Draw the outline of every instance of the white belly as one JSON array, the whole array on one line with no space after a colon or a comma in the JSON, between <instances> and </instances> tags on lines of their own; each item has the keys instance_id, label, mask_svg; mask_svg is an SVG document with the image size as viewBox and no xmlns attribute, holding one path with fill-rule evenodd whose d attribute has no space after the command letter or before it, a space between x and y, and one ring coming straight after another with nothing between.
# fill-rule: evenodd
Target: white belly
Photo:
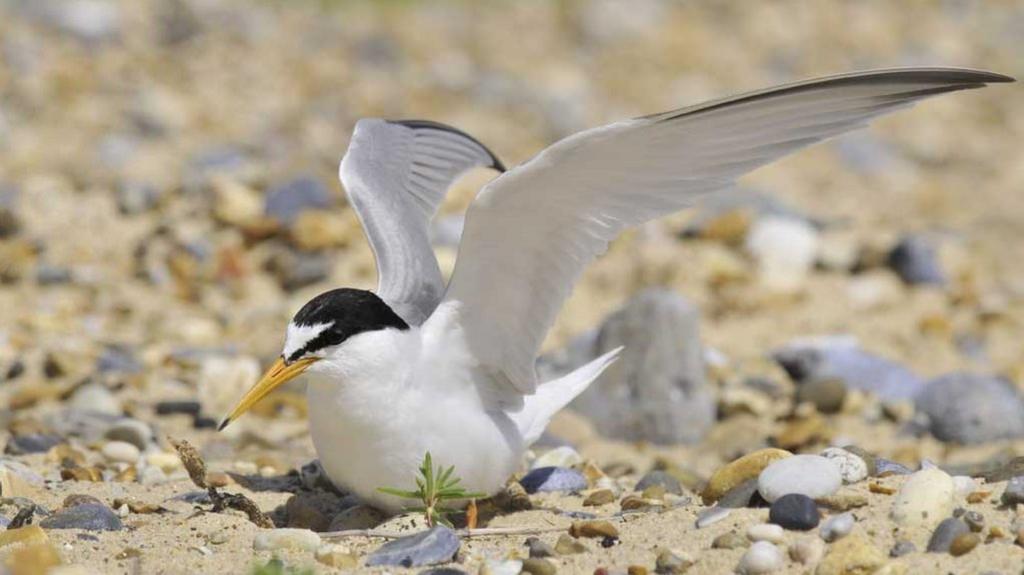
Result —
<instances>
[{"instance_id":1,"label":"white belly","mask_svg":"<svg viewBox=\"0 0 1024 575\"><path fill-rule=\"evenodd\" d=\"M334 483L343 489L354 493L371 505L394 513L416 503L378 492L379 487L415 490L417 470L426 452L431 453L435 466L455 466L455 476L462 478L462 486L471 491L492 494L498 491L519 465L525 448L514 424L502 413L486 413L469 397L427 397L415 389L387 395L378 391L389 386L380 386L377 393L368 393L365 387L356 388L334 381L311 378L307 390L312 438L324 470Z\"/></svg>"}]
</instances>

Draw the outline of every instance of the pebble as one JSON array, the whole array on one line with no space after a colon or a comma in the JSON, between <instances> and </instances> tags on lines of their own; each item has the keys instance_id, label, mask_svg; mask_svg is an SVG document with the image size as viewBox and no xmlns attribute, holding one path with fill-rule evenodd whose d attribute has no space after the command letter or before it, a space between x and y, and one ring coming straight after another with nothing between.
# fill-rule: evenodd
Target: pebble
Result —
<instances>
[{"instance_id":1,"label":"pebble","mask_svg":"<svg viewBox=\"0 0 1024 575\"><path fill-rule=\"evenodd\" d=\"M523 561L521 573L532 575L554 575L557 571L556 566L546 559L538 558L528 558Z\"/></svg>"},{"instance_id":2,"label":"pebble","mask_svg":"<svg viewBox=\"0 0 1024 575\"><path fill-rule=\"evenodd\" d=\"M132 444L124 441L110 441L103 445L101 452L104 458L112 462L135 463L138 461L141 455L139 448Z\"/></svg>"},{"instance_id":3,"label":"pebble","mask_svg":"<svg viewBox=\"0 0 1024 575\"><path fill-rule=\"evenodd\" d=\"M633 490L642 492L649 487L654 486L660 486L668 493L676 495L683 495L683 488L679 480L666 471L660 470L653 470L644 475L638 482Z\"/></svg>"},{"instance_id":4,"label":"pebble","mask_svg":"<svg viewBox=\"0 0 1024 575\"><path fill-rule=\"evenodd\" d=\"M830 543L842 538L849 534L853 529L856 523L855 518L852 513L846 512L828 518L821 526L819 531L822 539Z\"/></svg>"},{"instance_id":5,"label":"pebble","mask_svg":"<svg viewBox=\"0 0 1024 575\"><path fill-rule=\"evenodd\" d=\"M915 404L918 412L927 416L931 434L942 441L966 444L975 444L998 440L1024 437L1024 399L1011 383L1001 378L964 373L953 373L931 381L916 399Z\"/></svg>"},{"instance_id":6,"label":"pebble","mask_svg":"<svg viewBox=\"0 0 1024 575\"><path fill-rule=\"evenodd\" d=\"M858 535L851 535L829 545L825 556L816 568L815 575L844 575L864 573L874 573L885 564L886 558L866 537Z\"/></svg>"},{"instance_id":7,"label":"pebble","mask_svg":"<svg viewBox=\"0 0 1024 575\"><path fill-rule=\"evenodd\" d=\"M608 521L600 520L588 520L584 521L576 521L572 523L569 529L569 534L574 537L578 538L582 537L589 538L619 538L619 533L616 527Z\"/></svg>"},{"instance_id":8,"label":"pebble","mask_svg":"<svg viewBox=\"0 0 1024 575\"><path fill-rule=\"evenodd\" d=\"M845 449L836 447L831 447L822 451L820 455L835 464L838 468L844 484L851 484L856 483L864 479L868 476L868 466L864 459L857 455Z\"/></svg>"},{"instance_id":9,"label":"pebble","mask_svg":"<svg viewBox=\"0 0 1024 575\"><path fill-rule=\"evenodd\" d=\"M786 494L798 493L814 499L830 496L837 491L843 482L838 467L825 458L815 455L796 455L776 461L764 469L758 477L758 491L766 501L772 502Z\"/></svg>"},{"instance_id":10,"label":"pebble","mask_svg":"<svg viewBox=\"0 0 1024 575\"><path fill-rule=\"evenodd\" d=\"M884 477L894 475L911 475L914 471L902 464L882 458L875 458L875 466L876 472L872 475L879 477Z\"/></svg>"},{"instance_id":11,"label":"pebble","mask_svg":"<svg viewBox=\"0 0 1024 575\"><path fill-rule=\"evenodd\" d=\"M191 416L197 416L200 412L200 403L197 401L181 400L183 401L164 401L158 402L155 406L155 413L162 416L176 414L183 414Z\"/></svg>"},{"instance_id":12,"label":"pebble","mask_svg":"<svg viewBox=\"0 0 1024 575\"><path fill-rule=\"evenodd\" d=\"M527 493L575 491L579 491L588 488L588 482L583 474L573 469L557 467L534 468L519 481Z\"/></svg>"},{"instance_id":13,"label":"pebble","mask_svg":"<svg viewBox=\"0 0 1024 575\"><path fill-rule=\"evenodd\" d=\"M524 542L528 549L529 557L534 558L543 558L552 557L556 555L555 549L547 543L536 537L530 537Z\"/></svg>"},{"instance_id":14,"label":"pebble","mask_svg":"<svg viewBox=\"0 0 1024 575\"><path fill-rule=\"evenodd\" d=\"M479 575L518 575L522 572L523 561L519 560L489 560L481 567Z\"/></svg>"},{"instance_id":15,"label":"pebble","mask_svg":"<svg viewBox=\"0 0 1024 575\"><path fill-rule=\"evenodd\" d=\"M571 555L583 553L587 551L585 544L566 534L561 534L557 540L553 550L559 555Z\"/></svg>"},{"instance_id":16,"label":"pebble","mask_svg":"<svg viewBox=\"0 0 1024 575\"><path fill-rule=\"evenodd\" d=\"M4 449L4 453L8 455L22 455L47 452L55 446L63 442L63 438L57 435L37 433L18 435L11 437Z\"/></svg>"},{"instance_id":17,"label":"pebble","mask_svg":"<svg viewBox=\"0 0 1024 575\"><path fill-rule=\"evenodd\" d=\"M685 572L688 568L694 564L693 558L686 552L663 549L658 554L655 561L655 573L662 575L677 575Z\"/></svg>"},{"instance_id":18,"label":"pebble","mask_svg":"<svg viewBox=\"0 0 1024 575\"><path fill-rule=\"evenodd\" d=\"M765 448L745 455L717 469L708 480L707 484L702 494L704 504L710 504L716 501L733 488L751 479L756 479L765 468L774 462L781 459L791 457L792 453L781 449Z\"/></svg>"},{"instance_id":19,"label":"pebble","mask_svg":"<svg viewBox=\"0 0 1024 575\"><path fill-rule=\"evenodd\" d=\"M953 540L949 547L949 553L954 556L957 557L967 554L977 546L981 541L981 537L975 533L966 533L958 536Z\"/></svg>"},{"instance_id":20,"label":"pebble","mask_svg":"<svg viewBox=\"0 0 1024 575\"><path fill-rule=\"evenodd\" d=\"M896 401L914 398L924 386L924 380L899 363L867 352L853 338L838 336L796 340L773 352L772 358L781 365L795 382L803 384L813 381L836 379L842 381L848 390L858 390L871 393L886 401Z\"/></svg>"},{"instance_id":21,"label":"pebble","mask_svg":"<svg viewBox=\"0 0 1024 575\"><path fill-rule=\"evenodd\" d=\"M768 541L772 543L782 543L785 539L785 533L783 527L776 524L763 523L750 526L746 531L747 538L752 542L763 541Z\"/></svg>"},{"instance_id":22,"label":"pebble","mask_svg":"<svg viewBox=\"0 0 1024 575\"><path fill-rule=\"evenodd\" d=\"M741 558L737 567L737 572L744 575L755 575L771 573L782 568L784 563L784 559L782 553L777 546L772 543L765 541L759 541L751 545L751 546Z\"/></svg>"},{"instance_id":23,"label":"pebble","mask_svg":"<svg viewBox=\"0 0 1024 575\"><path fill-rule=\"evenodd\" d=\"M330 531L337 531L355 529L366 529L375 527L384 521L387 517L380 511L372 507L365 505L355 505L344 510L334 516L328 529Z\"/></svg>"},{"instance_id":24,"label":"pebble","mask_svg":"<svg viewBox=\"0 0 1024 575\"><path fill-rule=\"evenodd\" d=\"M960 517L968 526L973 533L981 532L985 526L985 517L980 513L976 511L967 511Z\"/></svg>"},{"instance_id":25,"label":"pebble","mask_svg":"<svg viewBox=\"0 0 1024 575\"><path fill-rule=\"evenodd\" d=\"M749 540L745 537L734 531L730 531L718 536L712 541L711 547L715 549L734 549L746 547L750 544Z\"/></svg>"},{"instance_id":26,"label":"pebble","mask_svg":"<svg viewBox=\"0 0 1024 575\"><path fill-rule=\"evenodd\" d=\"M123 418L114 423L105 433L104 438L112 440L116 440L130 443L140 450L146 450L153 442L153 430L149 425L141 421L130 418Z\"/></svg>"},{"instance_id":27,"label":"pebble","mask_svg":"<svg viewBox=\"0 0 1024 575\"><path fill-rule=\"evenodd\" d=\"M797 403L810 402L820 413L829 414L837 413L841 410L847 394L846 384L842 380L834 378L828 378L801 383L797 389L796 394Z\"/></svg>"},{"instance_id":28,"label":"pebble","mask_svg":"<svg viewBox=\"0 0 1024 575\"><path fill-rule=\"evenodd\" d=\"M970 531L968 525L959 519L950 517L941 521L932 534L926 548L927 552L934 552L943 553L948 551L953 540L957 537Z\"/></svg>"},{"instance_id":29,"label":"pebble","mask_svg":"<svg viewBox=\"0 0 1024 575\"><path fill-rule=\"evenodd\" d=\"M609 489L599 489L587 495L583 502L583 506L599 506L608 504L615 501L615 494Z\"/></svg>"},{"instance_id":30,"label":"pebble","mask_svg":"<svg viewBox=\"0 0 1024 575\"><path fill-rule=\"evenodd\" d=\"M391 566L414 567L449 562L459 550L460 544L459 538L453 530L441 525L437 525L426 531L386 542L367 557L365 564L368 567L386 565Z\"/></svg>"},{"instance_id":31,"label":"pebble","mask_svg":"<svg viewBox=\"0 0 1024 575\"><path fill-rule=\"evenodd\" d=\"M753 224L747 234L745 247L757 263L758 275L763 286L769 290L785 293L797 291L803 287L806 278L816 259L819 241L819 234L809 222L798 218L768 215L758 218Z\"/></svg>"},{"instance_id":32,"label":"pebble","mask_svg":"<svg viewBox=\"0 0 1024 575\"><path fill-rule=\"evenodd\" d=\"M1000 498L1001 504L1008 506L1014 506L1020 504L1024 504L1024 475L1014 477L1009 480L1005 489Z\"/></svg>"},{"instance_id":33,"label":"pebble","mask_svg":"<svg viewBox=\"0 0 1024 575\"><path fill-rule=\"evenodd\" d=\"M806 531L818 526L820 519L820 515L814 500L804 495L796 493L792 493L783 496L774 501L770 507L769 520L772 524L778 525L785 529Z\"/></svg>"},{"instance_id":34,"label":"pebble","mask_svg":"<svg viewBox=\"0 0 1024 575\"><path fill-rule=\"evenodd\" d=\"M825 545L822 540L814 537L806 537L798 540L789 547L789 555L791 559L804 565L811 566L817 564L823 556L825 551Z\"/></svg>"},{"instance_id":35,"label":"pebble","mask_svg":"<svg viewBox=\"0 0 1024 575\"><path fill-rule=\"evenodd\" d=\"M577 451L569 446L561 446L550 450L537 457L531 464L531 470L547 467L569 468L582 463L583 459Z\"/></svg>"},{"instance_id":36,"label":"pebble","mask_svg":"<svg viewBox=\"0 0 1024 575\"><path fill-rule=\"evenodd\" d=\"M705 528L726 518L732 511L733 509L715 506L701 511L698 514L695 525L699 529Z\"/></svg>"},{"instance_id":37,"label":"pebble","mask_svg":"<svg viewBox=\"0 0 1024 575\"><path fill-rule=\"evenodd\" d=\"M146 461L149 466L154 466L165 472L169 473L174 471L183 467L181 460L176 454L165 452L154 452L146 455Z\"/></svg>"},{"instance_id":38,"label":"pebble","mask_svg":"<svg viewBox=\"0 0 1024 575\"><path fill-rule=\"evenodd\" d=\"M916 546L911 542L906 540L896 541L889 553L890 557L897 558L917 551Z\"/></svg>"},{"instance_id":39,"label":"pebble","mask_svg":"<svg viewBox=\"0 0 1024 575\"><path fill-rule=\"evenodd\" d=\"M74 410L110 415L122 415L122 407L120 402L104 385L93 383L80 386L72 395L67 406Z\"/></svg>"},{"instance_id":40,"label":"pebble","mask_svg":"<svg viewBox=\"0 0 1024 575\"><path fill-rule=\"evenodd\" d=\"M277 528L258 531L253 540L253 549L258 551L275 550L294 550L310 552L316 551L321 545L321 539L320 535L308 529L286 528Z\"/></svg>"},{"instance_id":41,"label":"pebble","mask_svg":"<svg viewBox=\"0 0 1024 575\"><path fill-rule=\"evenodd\" d=\"M621 346L626 346L618 357L572 404L573 409L589 418L602 436L630 441L648 441L659 444L693 443L702 440L716 420L716 402L706 377L700 333L700 313L698 307L678 293L668 289L647 289L632 297L624 307L612 314L604 321L592 346L592 357Z\"/></svg>"},{"instance_id":42,"label":"pebble","mask_svg":"<svg viewBox=\"0 0 1024 575\"><path fill-rule=\"evenodd\" d=\"M749 506L752 500L757 493L758 487L757 479L753 478L735 487L723 495L718 501L716 506L726 508L743 508ZM760 497L756 498L760 501Z\"/></svg>"},{"instance_id":43,"label":"pebble","mask_svg":"<svg viewBox=\"0 0 1024 575\"><path fill-rule=\"evenodd\" d=\"M933 285L942 286L947 282L937 255L935 246L927 236L921 235L907 235L900 239L887 256L887 265L908 284L917 285Z\"/></svg>"},{"instance_id":44,"label":"pebble","mask_svg":"<svg viewBox=\"0 0 1024 575\"><path fill-rule=\"evenodd\" d=\"M952 512L955 488L951 476L936 468L926 468L912 474L903 484L894 499L890 515L898 525L931 527L936 525L944 518L949 517Z\"/></svg>"},{"instance_id":45,"label":"pebble","mask_svg":"<svg viewBox=\"0 0 1024 575\"><path fill-rule=\"evenodd\" d=\"M106 505L94 503L83 503L57 511L39 522L40 526L47 529L82 529L96 531L116 531L125 528L117 514Z\"/></svg>"},{"instance_id":46,"label":"pebble","mask_svg":"<svg viewBox=\"0 0 1024 575\"><path fill-rule=\"evenodd\" d=\"M358 559L346 546L338 544L328 544L317 546L314 556L317 561L324 565L338 569L345 570L355 569L358 565Z\"/></svg>"}]
</instances>

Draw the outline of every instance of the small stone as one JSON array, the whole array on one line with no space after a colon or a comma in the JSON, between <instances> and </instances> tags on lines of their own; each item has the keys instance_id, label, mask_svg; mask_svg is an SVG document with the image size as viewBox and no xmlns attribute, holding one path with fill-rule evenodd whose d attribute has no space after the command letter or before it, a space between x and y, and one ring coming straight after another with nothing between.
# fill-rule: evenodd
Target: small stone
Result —
<instances>
[{"instance_id":1,"label":"small stone","mask_svg":"<svg viewBox=\"0 0 1024 575\"><path fill-rule=\"evenodd\" d=\"M810 223L798 218L779 216L763 216L756 220L747 234L745 245L747 250L754 258L757 264L760 281L767 288L773 291L787 293L798 291L803 287L804 281L816 258L819 240L818 233Z\"/></svg>"},{"instance_id":2,"label":"small stone","mask_svg":"<svg viewBox=\"0 0 1024 575\"><path fill-rule=\"evenodd\" d=\"M540 558L528 558L523 561L522 569L521 573L524 573L532 575L554 575L557 571L556 567L548 560Z\"/></svg>"},{"instance_id":3,"label":"small stone","mask_svg":"<svg viewBox=\"0 0 1024 575\"><path fill-rule=\"evenodd\" d=\"M833 378L814 380L802 384L797 388L796 399L798 403L807 402L813 404L819 413L834 414L841 410L847 394L846 386L842 380Z\"/></svg>"},{"instance_id":4,"label":"small stone","mask_svg":"<svg viewBox=\"0 0 1024 575\"><path fill-rule=\"evenodd\" d=\"M581 542L565 534L561 534L557 540L554 549L558 555L571 555L583 553L587 551L587 547Z\"/></svg>"},{"instance_id":5,"label":"small stone","mask_svg":"<svg viewBox=\"0 0 1024 575\"><path fill-rule=\"evenodd\" d=\"M749 540L745 537L734 531L730 531L716 537L713 541L711 547L715 549L736 549L746 547L749 545Z\"/></svg>"},{"instance_id":6,"label":"small stone","mask_svg":"<svg viewBox=\"0 0 1024 575\"><path fill-rule=\"evenodd\" d=\"M149 425L139 420L128 418L123 418L115 423L105 432L104 437L110 440L115 440L129 443L141 450L146 450L153 442L153 432Z\"/></svg>"},{"instance_id":7,"label":"small stone","mask_svg":"<svg viewBox=\"0 0 1024 575\"><path fill-rule=\"evenodd\" d=\"M746 534L748 539L753 542L760 541L768 541L774 543L782 543L785 539L785 533L781 526L774 524L763 523L752 525L747 529Z\"/></svg>"},{"instance_id":8,"label":"small stone","mask_svg":"<svg viewBox=\"0 0 1024 575\"><path fill-rule=\"evenodd\" d=\"M365 505L356 505L342 511L334 516L328 529L330 531L338 531L356 529L366 529L375 527L384 521L387 517L380 511L372 507Z\"/></svg>"},{"instance_id":9,"label":"small stone","mask_svg":"<svg viewBox=\"0 0 1024 575\"><path fill-rule=\"evenodd\" d=\"M961 518L968 526L972 532L979 533L985 528L985 517L980 513L976 511L966 511Z\"/></svg>"},{"instance_id":10,"label":"small stone","mask_svg":"<svg viewBox=\"0 0 1024 575\"><path fill-rule=\"evenodd\" d=\"M169 480L166 474L158 467L152 466L148 466L143 468L138 478L140 484L149 486L158 485Z\"/></svg>"},{"instance_id":11,"label":"small stone","mask_svg":"<svg viewBox=\"0 0 1024 575\"><path fill-rule=\"evenodd\" d=\"M766 501L772 502L786 494L798 493L814 499L829 496L836 492L842 484L842 479L838 468L826 458L814 455L797 455L776 461L764 469L758 477L758 491Z\"/></svg>"},{"instance_id":12,"label":"small stone","mask_svg":"<svg viewBox=\"0 0 1024 575\"><path fill-rule=\"evenodd\" d=\"M321 546L321 536L309 529L287 528L277 528L258 531L253 540L253 549L257 551L276 550L282 550L286 549L313 552Z\"/></svg>"},{"instance_id":13,"label":"small stone","mask_svg":"<svg viewBox=\"0 0 1024 575\"><path fill-rule=\"evenodd\" d=\"M73 494L66 496L62 503L62 508L69 508L85 504L104 505L101 501L95 497L87 494Z\"/></svg>"},{"instance_id":14,"label":"small stone","mask_svg":"<svg viewBox=\"0 0 1024 575\"><path fill-rule=\"evenodd\" d=\"M93 503L86 503L63 509L52 514L41 521L40 526L47 529L82 529L96 531L120 531L124 526L117 514L105 505Z\"/></svg>"},{"instance_id":15,"label":"small stone","mask_svg":"<svg viewBox=\"0 0 1024 575\"><path fill-rule=\"evenodd\" d=\"M555 467L534 468L519 481L527 493L574 491L579 491L587 488L588 484L585 477L579 472L572 469Z\"/></svg>"},{"instance_id":16,"label":"small stone","mask_svg":"<svg viewBox=\"0 0 1024 575\"><path fill-rule=\"evenodd\" d=\"M519 575L522 570L523 562L520 560L504 560L500 561L494 560L487 560L479 571L479 575Z\"/></svg>"},{"instance_id":17,"label":"small stone","mask_svg":"<svg viewBox=\"0 0 1024 575\"><path fill-rule=\"evenodd\" d=\"M583 506L599 506L611 503L615 500L615 495L610 489L601 489L590 493L583 501Z\"/></svg>"},{"instance_id":18,"label":"small stone","mask_svg":"<svg viewBox=\"0 0 1024 575\"><path fill-rule=\"evenodd\" d=\"M1012 384L1004 379L965 373L954 373L935 379L927 384L915 401L916 409L927 416L930 433L942 441L966 444L976 444L999 440L1024 437L1024 399Z\"/></svg>"},{"instance_id":19,"label":"small stone","mask_svg":"<svg viewBox=\"0 0 1024 575\"><path fill-rule=\"evenodd\" d=\"M830 379L837 379L843 382L848 390L858 390L871 393L886 401L896 401L910 399L919 393L926 382L902 365L863 350L854 339L846 337L826 337L821 338L797 340L772 353L773 358L781 365L795 382L802 383Z\"/></svg>"},{"instance_id":20,"label":"small stone","mask_svg":"<svg viewBox=\"0 0 1024 575\"><path fill-rule=\"evenodd\" d=\"M822 540L814 537L806 537L798 540L789 547L789 555L791 559L804 565L811 566L817 564L823 556L825 551L825 545Z\"/></svg>"},{"instance_id":21,"label":"small stone","mask_svg":"<svg viewBox=\"0 0 1024 575\"><path fill-rule=\"evenodd\" d=\"M844 512L853 509L867 506L869 502L867 497L864 493L857 491L842 491L830 496L814 499L819 506L825 507L833 511Z\"/></svg>"},{"instance_id":22,"label":"small stone","mask_svg":"<svg viewBox=\"0 0 1024 575\"><path fill-rule=\"evenodd\" d=\"M716 506L699 511L695 525L699 529L703 529L725 518L731 513L732 509Z\"/></svg>"},{"instance_id":23,"label":"small stone","mask_svg":"<svg viewBox=\"0 0 1024 575\"><path fill-rule=\"evenodd\" d=\"M961 535L969 533L969 526L959 519L950 517L941 521L934 531L930 539L926 548L927 552L944 553L948 551L954 539Z\"/></svg>"},{"instance_id":24,"label":"small stone","mask_svg":"<svg viewBox=\"0 0 1024 575\"><path fill-rule=\"evenodd\" d=\"M162 401L157 403L155 407L156 414L162 416L176 414L182 414L192 416L197 416L200 412L200 403L196 401L189 401Z\"/></svg>"},{"instance_id":25,"label":"small stone","mask_svg":"<svg viewBox=\"0 0 1024 575\"><path fill-rule=\"evenodd\" d=\"M649 472L640 479L633 490L642 492L649 487L657 485L663 488L666 493L670 493L676 495L683 495L683 488L680 482L668 472L661 470L654 470Z\"/></svg>"},{"instance_id":26,"label":"small stone","mask_svg":"<svg viewBox=\"0 0 1024 575\"><path fill-rule=\"evenodd\" d=\"M737 572L744 575L755 575L771 573L782 568L784 563L784 559L782 553L777 546L772 543L765 541L758 541L752 545L741 558L737 567Z\"/></svg>"},{"instance_id":27,"label":"small stone","mask_svg":"<svg viewBox=\"0 0 1024 575\"><path fill-rule=\"evenodd\" d=\"M1000 498L1001 504L1008 506L1013 506L1024 503L1024 475L1015 477L1009 480L1005 489Z\"/></svg>"},{"instance_id":28,"label":"small stone","mask_svg":"<svg viewBox=\"0 0 1024 575\"><path fill-rule=\"evenodd\" d=\"M4 449L4 453L10 455L22 455L46 452L57 445L63 443L63 439L59 436L50 434L32 433L34 434L18 435L11 437Z\"/></svg>"},{"instance_id":29,"label":"small stone","mask_svg":"<svg viewBox=\"0 0 1024 575\"><path fill-rule=\"evenodd\" d=\"M694 562L692 558L684 552L680 551L675 551L667 549L663 549L657 554L655 565L655 572L660 575L677 575L685 572Z\"/></svg>"},{"instance_id":30,"label":"small stone","mask_svg":"<svg viewBox=\"0 0 1024 575\"><path fill-rule=\"evenodd\" d=\"M561 446L550 450L537 457L531 464L531 469L536 469L548 467L568 468L582 463L583 459L576 450L569 446Z\"/></svg>"},{"instance_id":31,"label":"small stone","mask_svg":"<svg viewBox=\"0 0 1024 575\"><path fill-rule=\"evenodd\" d=\"M904 540L896 542L889 553L890 557L897 558L917 551L916 547L912 542Z\"/></svg>"},{"instance_id":32,"label":"small stone","mask_svg":"<svg viewBox=\"0 0 1024 575\"><path fill-rule=\"evenodd\" d=\"M867 463L859 456L842 448L833 447L825 449L821 452L821 456L826 458L838 467L844 484L849 484L856 483L864 479L868 476L868 468Z\"/></svg>"},{"instance_id":33,"label":"small stone","mask_svg":"<svg viewBox=\"0 0 1024 575\"><path fill-rule=\"evenodd\" d=\"M866 537L855 535L850 535L830 545L826 554L815 570L815 575L842 575L866 573L873 573L885 564L886 558L880 551L876 549Z\"/></svg>"},{"instance_id":34,"label":"small stone","mask_svg":"<svg viewBox=\"0 0 1024 575\"><path fill-rule=\"evenodd\" d=\"M92 383L81 386L73 393L69 402L69 408L83 411L111 415L122 415L121 403L104 385Z\"/></svg>"},{"instance_id":35,"label":"small stone","mask_svg":"<svg viewBox=\"0 0 1024 575\"><path fill-rule=\"evenodd\" d=\"M828 518L822 525L820 529L821 538L830 543L842 538L849 534L853 529L855 525L855 518L852 513L846 512Z\"/></svg>"},{"instance_id":36,"label":"small stone","mask_svg":"<svg viewBox=\"0 0 1024 575\"><path fill-rule=\"evenodd\" d=\"M606 537L615 538L619 538L619 532L610 522L601 520L591 520L587 521L577 521L572 523L569 530L569 534L576 538L584 537L589 538Z\"/></svg>"},{"instance_id":37,"label":"small stone","mask_svg":"<svg viewBox=\"0 0 1024 575\"><path fill-rule=\"evenodd\" d=\"M875 462L876 470L873 476L880 477L886 477L894 475L909 475L913 473L913 470L899 463L882 458L876 458Z\"/></svg>"},{"instance_id":38,"label":"small stone","mask_svg":"<svg viewBox=\"0 0 1024 575\"><path fill-rule=\"evenodd\" d=\"M735 509L742 508L749 506L758 489L757 484L757 479L753 478L735 487L723 495L717 502L718 507ZM760 502L760 496L756 499Z\"/></svg>"},{"instance_id":39,"label":"small stone","mask_svg":"<svg viewBox=\"0 0 1024 575\"><path fill-rule=\"evenodd\" d=\"M952 478L944 472L936 468L926 468L912 474L904 483L894 499L891 514L892 519L898 524L904 526L923 526L929 528L936 525L944 518L950 515L953 507L954 489Z\"/></svg>"},{"instance_id":40,"label":"small stone","mask_svg":"<svg viewBox=\"0 0 1024 575\"><path fill-rule=\"evenodd\" d=\"M942 286L947 282L932 241L925 235L907 235L902 238L890 252L887 259L888 266L902 278L906 283L914 285L923 284Z\"/></svg>"},{"instance_id":41,"label":"small stone","mask_svg":"<svg viewBox=\"0 0 1024 575\"><path fill-rule=\"evenodd\" d=\"M949 553L954 556L957 557L967 554L977 546L981 541L981 537L975 533L966 533L958 536L953 540L949 547Z\"/></svg>"},{"instance_id":42,"label":"small stone","mask_svg":"<svg viewBox=\"0 0 1024 575\"><path fill-rule=\"evenodd\" d=\"M556 556L555 548L536 537L530 537L525 542L528 549L529 557L534 558L544 558Z\"/></svg>"},{"instance_id":43,"label":"small stone","mask_svg":"<svg viewBox=\"0 0 1024 575\"><path fill-rule=\"evenodd\" d=\"M886 495L892 495L898 492L896 488L884 485L878 483L872 482L868 484L868 488L869 492L874 493Z\"/></svg>"},{"instance_id":44,"label":"small stone","mask_svg":"<svg viewBox=\"0 0 1024 575\"><path fill-rule=\"evenodd\" d=\"M358 565L358 559L348 548L343 545L329 543L318 546L315 552L315 559L321 564L338 569L346 570L355 569Z\"/></svg>"},{"instance_id":45,"label":"small stone","mask_svg":"<svg viewBox=\"0 0 1024 575\"><path fill-rule=\"evenodd\" d=\"M702 495L705 504L710 504L716 501L723 495L735 487L751 479L757 478L762 471L773 462L785 458L791 457L792 453L779 449L768 448L753 452L737 459L717 469L709 479Z\"/></svg>"},{"instance_id":46,"label":"small stone","mask_svg":"<svg viewBox=\"0 0 1024 575\"><path fill-rule=\"evenodd\" d=\"M171 473L183 468L181 460L176 454L165 452L153 452L146 455L146 461L149 466L153 466L166 473Z\"/></svg>"},{"instance_id":47,"label":"small stone","mask_svg":"<svg viewBox=\"0 0 1024 575\"><path fill-rule=\"evenodd\" d=\"M438 525L431 529L409 536L387 542L368 556L365 563L367 567L384 565L408 567L414 567L449 562L459 550L460 544L459 538L454 531L444 526Z\"/></svg>"},{"instance_id":48,"label":"small stone","mask_svg":"<svg viewBox=\"0 0 1024 575\"><path fill-rule=\"evenodd\" d=\"M109 441L103 447L101 451L104 458L112 462L135 463L138 461L141 455L139 448L132 444L124 441Z\"/></svg>"},{"instance_id":49,"label":"small stone","mask_svg":"<svg viewBox=\"0 0 1024 575\"><path fill-rule=\"evenodd\" d=\"M44 573L56 573L55 569L63 564L59 551L52 544L46 543L19 547L13 550L6 558L6 563L14 569L10 572L14 575Z\"/></svg>"},{"instance_id":50,"label":"small stone","mask_svg":"<svg viewBox=\"0 0 1024 575\"><path fill-rule=\"evenodd\" d=\"M817 527L820 520L820 515L814 500L804 495L796 493L791 493L781 497L772 503L769 515L769 521L786 529L806 531Z\"/></svg>"}]
</instances>

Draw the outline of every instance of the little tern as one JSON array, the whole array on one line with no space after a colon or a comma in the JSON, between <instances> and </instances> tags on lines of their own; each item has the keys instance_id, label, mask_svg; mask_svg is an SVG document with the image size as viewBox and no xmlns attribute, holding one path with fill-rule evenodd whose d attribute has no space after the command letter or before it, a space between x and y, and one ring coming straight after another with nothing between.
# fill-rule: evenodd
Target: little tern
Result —
<instances>
[{"instance_id":1,"label":"little tern","mask_svg":"<svg viewBox=\"0 0 1024 575\"><path fill-rule=\"evenodd\" d=\"M436 122L360 119L339 168L340 180L370 242L378 267L378 290L336 289L317 296L300 308L287 327L282 354L224 421L224 426L280 385L300 375L306 376L312 439L324 470L334 483L384 511L399 511L406 502L378 491L379 487L408 488L426 451L441 465L455 467L468 491L497 493L522 462L525 451L542 433L552 416L584 390L617 356L616 349L553 381L538 384L534 367L539 348L579 275L624 229L681 210L707 194L727 189L742 175L811 144L866 125L871 120L932 96L1014 79L990 72L955 68L903 68L857 72L789 84L583 131L557 142L524 163L506 171L494 153L469 134ZM446 286L428 238L428 226L454 179L475 166L503 172L483 187L469 207L453 273Z\"/></svg>"}]
</instances>

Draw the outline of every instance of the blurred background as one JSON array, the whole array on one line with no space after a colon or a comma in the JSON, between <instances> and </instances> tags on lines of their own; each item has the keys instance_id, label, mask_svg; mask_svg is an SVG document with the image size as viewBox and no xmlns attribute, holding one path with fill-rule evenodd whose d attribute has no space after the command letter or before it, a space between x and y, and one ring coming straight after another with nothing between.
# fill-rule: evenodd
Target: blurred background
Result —
<instances>
[{"instance_id":1,"label":"blurred background","mask_svg":"<svg viewBox=\"0 0 1024 575\"><path fill-rule=\"evenodd\" d=\"M287 319L311 296L335 286L374 287L373 258L335 175L354 123L360 117L423 118L449 123L477 136L512 166L560 138L609 121L676 108L728 94L816 76L875 67L952 64L1024 76L1024 4L1018 1L698 2L623 1L487 2L160 0L5 0L0 5L0 378L10 420L49 410L88 387L117 411L146 414L156 399L200 399L206 420L220 416L279 351ZM800 370L770 355L800 337L852 335L871 360L888 360L924 379L968 368L1024 385L1024 270L1024 99L1015 84L941 97L756 172L734 194L624 236L587 272L548 340L543 367L553 372L586 359L604 319L647 288L666 288L695 327L680 336L710 369L698 386L710 404L707 425L742 420L718 433L705 427L677 433L623 431L621 438L670 442L725 437L740 443L714 452L716 460L764 443L786 423ZM438 219L437 250L445 269L454 262L462 211L491 173L482 170L459 181ZM869 432L880 419L899 431L911 413L865 416L864 402L843 406L851 421L827 425L898 458L899 443ZM303 402L285 394L262 413L302 423ZM909 435L911 456L953 457L937 444L919 444Z\"/></svg>"}]
</instances>

